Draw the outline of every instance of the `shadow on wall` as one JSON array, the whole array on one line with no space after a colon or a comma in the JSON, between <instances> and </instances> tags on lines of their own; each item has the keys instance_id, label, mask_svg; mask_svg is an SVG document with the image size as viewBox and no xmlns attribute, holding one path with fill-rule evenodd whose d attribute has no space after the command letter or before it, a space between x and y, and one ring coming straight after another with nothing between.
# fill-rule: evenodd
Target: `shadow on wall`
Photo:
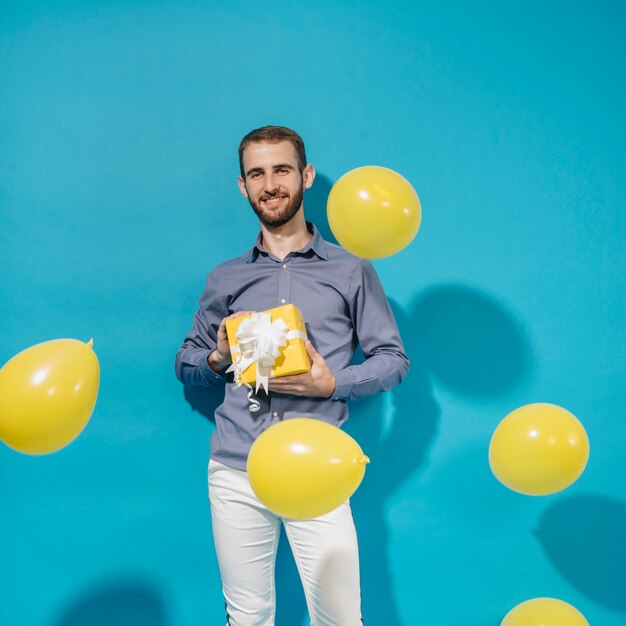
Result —
<instances>
[{"instance_id":1,"label":"shadow on wall","mask_svg":"<svg viewBox=\"0 0 626 626\"><path fill-rule=\"evenodd\" d=\"M327 217L326 209L328 197L332 188L333 184L329 178L324 175L317 173L313 186L305 192L305 197L304 201L305 209L305 215L307 220L313 222L324 239L332 243L338 244L330 228Z\"/></svg>"},{"instance_id":2,"label":"shadow on wall","mask_svg":"<svg viewBox=\"0 0 626 626\"><path fill-rule=\"evenodd\" d=\"M515 388L527 377L531 355L530 345L519 324L510 313L493 299L478 290L462 285L450 284L430 288L419 295L413 308L414 314L413 321L421 334L421 343L429 370L435 378L461 394L473 397L496 397Z\"/></svg>"},{"instance_id":3,"label":"shadow on wall","mask_svg":"<svg viewBox=\"0 0 626 626\"><path fill-rule=\"evenodd\" d=\"M420 332L413 322L412 313L407 313L394 302L390 302L412 366L402 384L392 391L393 406L389 423L385 418L385 408L382 395L366 398L351 405L351 414L346 429L359 443L367 455L372 459L363 482L351 500L359 537L361 565L363 615L366 624L402 624L393 591L395 584L389 561L389 540L390 532L385 517L386 501L425 461L436 432L440 414L439 407L433 396L428 368L424 356Z\"/></svg>"},{"instance_id":4,"label":"shadow on wall","mask_svg":"<svg viewBox=\"0 0 626 626\"><path fill-rule=\"evenodd\" d=\"M92 589L65 610L61 618L54 622L54 626L171 626L163 598L163 594L157 585L139 578L125 578L106 583Z\"/></svg>"},{"instance_id":5,"label":"shadow on wall","mask_svg":"<svg viewBox=\"0 0 626 626\"><path fill-rule=\"evenodd\" d=\"M354 403L346 429L360 444L372 460L363 483L351 500L359 533L364 616L366 624L402 624L393 594L394 582L388 555L390 530L385 521L386 500L426 462L438 428L440 408L434 396L431 381L434 376L468 396L497 396L520 384L527 375L530 351L527 341L518 323L502 306L479 291L458 285L443 285L418 294L407 312L391 300L392 307L412 366L403 383L391 391L392 405L390 420L384 423L385 407L380 395ZM486 457L480 457L469 471L482 472Z\"/></svg>"},{"instance_id":6,"label":"shadow on wall","mask_svg":"<svg viewBox=\"0 0 626 626\"><path fill-rule=\"evenodd\" d=\"M184 387L183 391L185 399L193 410L201 414L215 425L215 411L219 405L223 402L225 389L224 384L216 384L209 387Z\"/></svg>"},{"instance_id":7,"label":"shadow on wall","mask_svg":"<svg viewBox=\"0 0 626 626\"><path fill-rule=\"evenodd\" d=\"M276 560L276 594L277 600L275 626L297 626L310 623L304 619L308 614L304 593L297 568L284 529L282 528Z\"/></svg>"},{"instance_id":8,"label":"shadow on wall","mask_svg":"<svg viewBox=\"0 0 626 626\"><path fill-rule=\"evenodd\" d=\"M547 509L542 516L536 534L546 554L561 575L578 590L602 605L621 612L626 612L626 504L617 500L597 495L577 495L562 500Z\"/></svg>"}]
</instances>

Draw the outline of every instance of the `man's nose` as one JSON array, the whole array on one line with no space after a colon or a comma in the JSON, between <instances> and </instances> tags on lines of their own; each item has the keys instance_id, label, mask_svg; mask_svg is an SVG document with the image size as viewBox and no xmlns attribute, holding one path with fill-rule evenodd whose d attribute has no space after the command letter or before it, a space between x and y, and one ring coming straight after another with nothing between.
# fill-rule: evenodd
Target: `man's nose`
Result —
<instances>
[{"instance_id":1,"label":"man's nose","mask_svg":"<svg viewBox=\"0 0 626 626\"><path fill-rule=\"evenodd\" d=\"M272 194L278 192L278 184L273 174L267 174L264 181L264 189L266 193Z\"/></svg>"}]
</instances>

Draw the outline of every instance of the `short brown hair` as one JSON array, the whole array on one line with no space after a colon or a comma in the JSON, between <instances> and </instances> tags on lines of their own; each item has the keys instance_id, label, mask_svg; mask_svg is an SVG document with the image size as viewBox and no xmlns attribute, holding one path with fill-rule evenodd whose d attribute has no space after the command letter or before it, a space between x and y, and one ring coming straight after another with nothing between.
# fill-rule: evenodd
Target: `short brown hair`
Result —
<instances>
[{"instance_id":1,"label":"short brown hair","mask_svg":"<svg viewBox=\"0 0 626 626\"><path fill-rule=\"evenodd\" d=\"M241 141L238 150L241 178L246 178L243 166L243 154L246 147L252 143L279 143L283 141L288 141L293 145L297 156L299 171L302 173L307 163L304 142L298 133L286 127L280 126L264 126L248 133Z\"/></svg>"}]
</instances>

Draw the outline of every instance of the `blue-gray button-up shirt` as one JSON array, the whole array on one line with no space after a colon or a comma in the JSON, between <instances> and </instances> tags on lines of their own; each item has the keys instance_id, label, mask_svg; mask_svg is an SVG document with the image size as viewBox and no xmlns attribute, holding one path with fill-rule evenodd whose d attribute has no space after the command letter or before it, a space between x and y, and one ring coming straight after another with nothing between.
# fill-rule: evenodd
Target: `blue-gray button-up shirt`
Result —
<instances>
[{"instance_id":1,"label":"blue-gray button-up shirt","mask_svg":"<svg viewBox=\"0 0 626 626\"><path fill-rule=\"evenodd\" d=\"M291 253L281 260L264 249L259 235L253 248L241 256L222 263L208 274L206 287L200 299L194 322L176 357L176 376L186 386L207 386L226 382L224 402L215 411L216 429L211 438L211 458L238 469L245 469L249 448L262 431L278 421L296 417L318 418L340 427L348 417L347 401L390 389L401 382L409 365L394 317L376 272L369 261L352 255L342 248L324 240L312 224L306 223L314 238L302 249ZM290 302L302 311L309 339L326 362L336 378L336 390L331 398L315 398L259 391L256 397L261 406L258 412L249 412L246 386L239 387L228 377L215 373L208 365L208 356L216 347L217 330L222 318L242 310L261 311L273 308ZM358 342L366 360L358 364L350 364Z\"/></svg>"}]
</instances>

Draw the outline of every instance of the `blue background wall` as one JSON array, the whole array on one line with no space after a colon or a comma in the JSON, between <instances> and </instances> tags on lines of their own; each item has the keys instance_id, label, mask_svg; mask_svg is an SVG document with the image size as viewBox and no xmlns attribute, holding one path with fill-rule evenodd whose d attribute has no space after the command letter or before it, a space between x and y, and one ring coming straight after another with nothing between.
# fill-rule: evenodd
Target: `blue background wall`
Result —
<instances>
[{"instance_id":1,"label":"blue background wall","mask_svg":"<svg viewBox=\"0 0 626 626\"><path fill-rule=\"evenodd\" d=\"M71 446L51 456L31 457L0 447L0 624L27 626L189 626L224 623L223 603L211 540L205 476L214 396L186 394L173 375L173 356L189 327L208 269L248 248L257 232L256 219L236 188L238 140L250 129L270 122L292 126L303 135L319 178L305 200L308 215L328 234L324 203L334 181L348 169L369 163L391 167L411 180L423 201L424 223L414 243L399 255L375 263L397 316L414 367L403 385L391 393L354 404L349 429L373 460L353 503L362 546L364 610L367 624L496 626L513 605L536 596L555 596L576 605L594 626L623 625L626 611L626 508L624 430L626 339L625 94L625 11L619 2L437 2L282 2L45 2L3 3L1 18L0 179L0 363L30 345L56 337L93 338L103 373L98 404L87 429ZM587 470L573 487L552 497L530 498L509 492L491 476L487 462L488 441L497 423L517 406L538 401L560 404L578 416L588 430L592 452ZM278 561L279 626L299 626L306 617L294 565L283 545Z\"/></svg>"}]
</instances>

